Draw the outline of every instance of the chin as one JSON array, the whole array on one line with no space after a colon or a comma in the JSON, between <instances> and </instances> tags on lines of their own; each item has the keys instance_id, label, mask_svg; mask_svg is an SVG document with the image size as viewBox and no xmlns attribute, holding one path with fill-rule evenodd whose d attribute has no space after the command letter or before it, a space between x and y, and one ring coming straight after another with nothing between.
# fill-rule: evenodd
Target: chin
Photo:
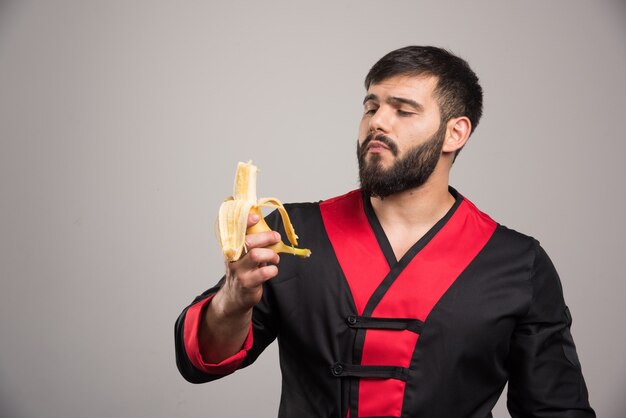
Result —
<instances>
[{"instance_id":1,"label":"chin","mask_svg":"<svg viewBox=\"0 0 626 418\"><path fill-rule=\"evenodd\" d=\"M380 170L387 170L393 165L393 161L391 161L387 158L380 157L380 154L370 154L366 160L367 166L371 166L375 167Z\"/></svg>"},{"instance_id":2,"label":"chin","mask_svg":"<svg viewBox=\"0 0 626 418\"><path fill-rule=\"evenodd\" d=\"M384 152L385 151L379 151L375 152L369 151L366 154L366 158L370 160L387 160L390 156L389 154Z\"/></svg>"}]
</instances>

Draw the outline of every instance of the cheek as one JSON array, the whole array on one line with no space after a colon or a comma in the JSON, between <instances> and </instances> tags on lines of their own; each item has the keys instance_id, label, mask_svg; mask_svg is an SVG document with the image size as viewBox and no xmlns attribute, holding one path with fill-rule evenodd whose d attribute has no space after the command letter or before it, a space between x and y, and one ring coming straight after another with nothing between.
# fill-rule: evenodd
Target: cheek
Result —
<instances>
[{"instance_id":1,"label":"cheek","mask_svg":"<svg viewBox=\"0 0 626 418\"><path fill-rule=\"evenodd\" d=\"M369 131L369 122L367 118L363 117L360 122L359 129L359 141L363 141Z\"/></svg>"}]
</instances>

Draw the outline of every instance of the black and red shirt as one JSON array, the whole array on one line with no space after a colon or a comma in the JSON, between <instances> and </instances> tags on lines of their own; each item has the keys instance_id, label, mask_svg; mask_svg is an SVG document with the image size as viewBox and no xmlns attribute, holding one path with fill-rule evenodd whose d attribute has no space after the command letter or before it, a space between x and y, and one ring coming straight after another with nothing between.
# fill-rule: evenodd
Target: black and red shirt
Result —
<instances>
[{"instance_id":1,"label":"black and red shirt","mask_svg":"<svg viewBox=\"0 0 626 418\"><path fill-rule=\"evenodd\" d=\"M283 383L279 417L378 417L488 417L508 380L508 407L512 417L595 417L588 403L588 395L570 332L571 317L565 304L559 278L549 258L536 240L498 224L451 188L456 201L447 214L398 261L369 202L358 190L323 202L285 205L303 246L313 251L309 260L282 255L278 276L266 283L262 301L254 308L252 328L240 352L219 364L205 363L196 337L202 311L223 282L199 296L181 315L176 324L176 348L178 369L186 379L197 384L220 378L252 363L274 338L278 340ZM267 218L272 229L281 230L279 219L274 213Z\"/></svg>"}]
</instances>

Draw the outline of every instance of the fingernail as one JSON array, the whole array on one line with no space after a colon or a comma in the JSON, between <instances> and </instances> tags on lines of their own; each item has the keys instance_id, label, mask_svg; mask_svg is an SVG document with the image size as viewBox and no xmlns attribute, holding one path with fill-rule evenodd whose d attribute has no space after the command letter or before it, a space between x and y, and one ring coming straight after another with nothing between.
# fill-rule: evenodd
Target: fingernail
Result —
<instances>
[{"instance_id":1,"label":"fingernail","mask_svg":"<svg viewBox=\"0 0 626 418\"><path fill-rule=\"evenodd\" d=\"M251 216L251 220L254 222L258 222L260 219L259 215L256 214L252 214Z\"/></svg>"},{"instance_id":2,"label":"fingernail","mask_svg":"<svg viewBox=\"0 0 626 418\"><path fill-rule=\"evenodd\" d=\"M275 231L274 230L274 235L276 240L280 240L281 238L279 233Z\"/></svg>"}]
</instances>

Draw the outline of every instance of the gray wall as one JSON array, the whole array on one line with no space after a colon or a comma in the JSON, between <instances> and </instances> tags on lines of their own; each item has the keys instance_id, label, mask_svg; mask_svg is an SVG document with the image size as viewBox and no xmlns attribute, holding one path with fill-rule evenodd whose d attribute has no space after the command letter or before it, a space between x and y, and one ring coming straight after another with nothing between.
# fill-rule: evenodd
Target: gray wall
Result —
<instances>
[{"instance_id":1,"label":"gray wall","mask_svg":"<svg viewBox=\"0 0 626 418\"><path fill-rule=\"evenodd\" d=\"M0 1L0 417L273 417L276 413L280 381L274 345L252 367L220 382L196 386L184 382L174 366L173 323L180 310L197 294L217 281L223 267L212 229L221 199L230 194L236 161L252 159L260 166L259 194L294 202L324 199L356 187L355 141L365 72L384 52L410 44L433 44L446 47L468 59L481 78L486 93L485 118L454 167L452 184L498 221L539 238L558 267L574 318L573 332L595 408L601 417L624 416L626 369L624 321L625 178L626 10L623 2L593 0L435 2L354 0L317 2L285 1L231 2L219 1ZM508 416L501 402L494 412L496 417Z\"/></svg>"}]
</instances>

